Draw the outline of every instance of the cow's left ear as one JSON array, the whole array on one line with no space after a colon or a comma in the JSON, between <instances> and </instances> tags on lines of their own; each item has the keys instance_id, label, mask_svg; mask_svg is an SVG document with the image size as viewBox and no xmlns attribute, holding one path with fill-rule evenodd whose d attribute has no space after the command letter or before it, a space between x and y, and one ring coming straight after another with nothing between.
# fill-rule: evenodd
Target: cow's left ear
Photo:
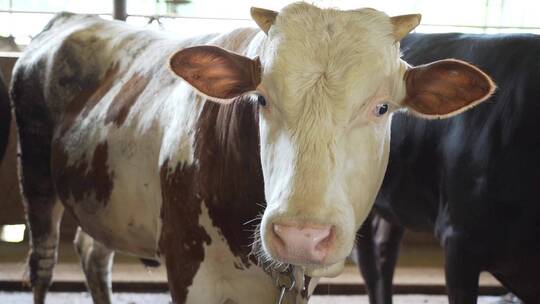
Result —
<instances>
[{"instance_id":1,"label":"cow's left ear","mask_svg":"<svg viewBox=\"0 0 540 304\"><path fill-rule=\"evenodd\" d=\"M442 118L452 116L462 112L472 107L489 98L494 91L496 87L494 83L489 76L476 67L465 62L453 59L447 59L411 68L406 71L404 78L406 86L406 96L403 103L407 108L417 115L428 118Z\"/></svg>"},{"instance_id":2,"label":"cow's left ear","mask_svg":"<svg viewBox=\"0 0 540 304\"><path fill-rule=\"evenodd\" d=\"M170 66L172 71L186 81L204 96L211 100L222 103L228 103L232 101L237 97L249 92L254 91L261 81L261 65L258 58L252 59L226 50L216 46L196 46L183 49L174 54L170 59Z\"/></svg>"}]
</instances>

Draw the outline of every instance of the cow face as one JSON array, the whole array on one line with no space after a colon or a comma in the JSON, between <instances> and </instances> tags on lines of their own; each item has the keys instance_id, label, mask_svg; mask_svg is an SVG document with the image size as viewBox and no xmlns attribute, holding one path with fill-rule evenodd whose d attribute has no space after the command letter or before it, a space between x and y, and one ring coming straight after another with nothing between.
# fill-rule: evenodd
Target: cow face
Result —
<instances>
[{"instance_id":1,"label":"cow face","mask_svg":"<svg viewBox=\"0 0 540 304\"><path fill-rule=\"evenodd\" d=\"M356 232L370 210L385 173L389 152L391 113L401 109L429 118L453 115L486 99L495 88L489 77L471 65L455 60L446 60L414 68L409 67L400 57L398 41L419 23L420 15L410 15L391 18L381 12L371 9L348 11L322 9L303 3L286 6L280 13L261 9L252 9L252 16L264 33L257 52L260 58L250 59L213 46L193 47L179 51L171 59L172 70L205 96L217 102L227 103L244 94L256 94L265 100L264 106L259 107L260 152L267 206L263 216L260 231L264 254L270 260L304 266L308 274L316 276L337 274L341 270L345 257L351 252Z\"/></svg>"}]
</instances>

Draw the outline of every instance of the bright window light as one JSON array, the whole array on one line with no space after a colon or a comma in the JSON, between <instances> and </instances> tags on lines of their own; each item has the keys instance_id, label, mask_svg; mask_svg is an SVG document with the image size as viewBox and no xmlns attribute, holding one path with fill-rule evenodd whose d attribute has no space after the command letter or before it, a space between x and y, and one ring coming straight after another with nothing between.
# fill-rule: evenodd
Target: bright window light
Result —
<instances>
[{"instance_id":1,"label":"bright window light","mask_svg":"<svg viewBox=\"0 0 540 304\"><path fill-rule=\"evenodd\" d=\"M5 225L0 227L0 241L8 242L13 243L18 243L23 241L24 239L24 234L26 226L23 224L18 224L14 225Z\"/></svg>"},{"instance_id":2,"label":"bright window light","mask_svg":"<svg viewBox=\"0 0 540 304\"><path fill-rule=\"evenodd\" d=\"M422 32L510 33L520 32L540 34L540 19L537 14L540 9L540 0L456 0L450 1L430 0L307 0L322 7L335 7L343 9L350 9L364 7L372 7L383 11L391 15L418 13L423 15L421 24L415 31ZM180 37L227 31L237 27L256 26L249 16L249 7L254 6L277 10L296 0L126 0L128 17L127 22L142 25L153 22L152 26L176 33ZM73 1L65 0L0 0L0 36L13 36L18 45L27 45L32 37L38 34L57 11L70 11L79 13L108 14L109 19L112 11L112 0Z\"/></svg>"}]
</instances>

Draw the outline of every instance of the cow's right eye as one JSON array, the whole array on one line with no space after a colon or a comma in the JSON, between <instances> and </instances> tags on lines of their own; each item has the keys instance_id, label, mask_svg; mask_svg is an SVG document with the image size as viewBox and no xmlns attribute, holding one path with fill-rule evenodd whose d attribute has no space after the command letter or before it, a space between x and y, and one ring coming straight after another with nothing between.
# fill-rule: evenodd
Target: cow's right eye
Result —
<instances>
[{"instance_id":1,"label":"cow's right eye","mask_svg":"<svg viewBox=\"0 0 540 304\"><path fill-rule=\"evenodd\" d=\"M382 116L388 112L389 107L387 103L377 104L374 110L374 114L378 117Z\"/></svg>"}]
</instances>

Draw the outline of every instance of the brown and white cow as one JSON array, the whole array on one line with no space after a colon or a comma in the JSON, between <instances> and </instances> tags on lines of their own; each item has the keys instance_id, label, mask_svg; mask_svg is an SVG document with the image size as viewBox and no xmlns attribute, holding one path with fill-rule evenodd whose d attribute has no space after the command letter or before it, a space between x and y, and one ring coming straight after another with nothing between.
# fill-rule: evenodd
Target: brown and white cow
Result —
<instances>
[{"instance_id":1,"label":"brown and white cow","mask_svg":"<svg viewBox=\"0 0 540 304\"><path fill-rule=\"evenodd\" d=\"M286 303L304 303L315 284L305 291L301 273L314 277L337 275L352 248L356 232L370 210L384 174L389 151L391 113L404 108L429 118L450 116L484 100L494 89L488 76L466 63L450 59L411 69L400 57L398 41L419 23L419 15L392 17L372 9L345 11L318 8L302 2L286 6L280 13L254 8L251 14L261 29L241 29L226 33L180 40L162 32L135 29L121 22L102 21L99 17L59 14L31 44L15 68L12 93L21 144L21 178L31 233L30 277L36 303L43 303L55 263L59 223L64 207L76 217L81 228L75 242L95 303L110 303L110 270L114 250L145 258L165 261L173 300L178 303L274 303L278 294L272 279L258 264L293 264L298 280L295 290L287 294Z\"/></svg>"}]
</instances>

